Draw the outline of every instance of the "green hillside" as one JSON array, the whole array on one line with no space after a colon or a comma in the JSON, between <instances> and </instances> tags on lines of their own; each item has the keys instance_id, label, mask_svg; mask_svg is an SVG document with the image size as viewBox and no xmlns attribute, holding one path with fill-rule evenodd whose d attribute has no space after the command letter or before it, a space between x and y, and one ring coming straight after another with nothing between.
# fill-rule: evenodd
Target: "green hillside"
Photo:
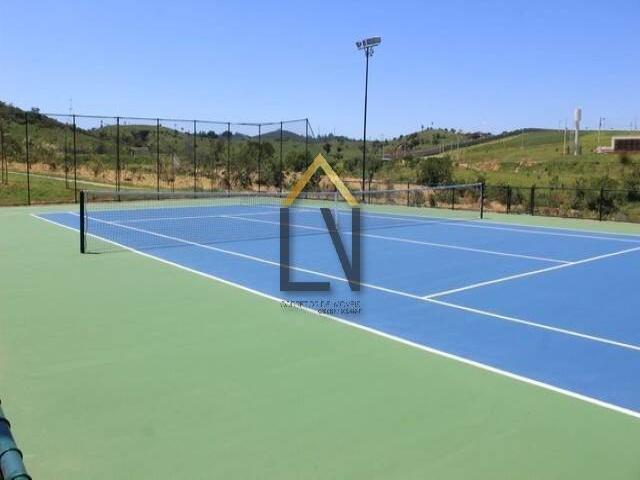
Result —
<instances>
[{"instance_id":1,"label":"green hillside","mask_svg":"<svg viewBox=\"0 0 640 480\"><path fill-rule=\"evenodd\" d=\"M362 145L360 140L334 135L308 136L305 122L285 122L282 133L277 123L263 126L259 137L257 125L231 124L231 132L225 123L198 122L194 136L193 121L162 121L158 127L155 120L122 118L118 127L115 118L102 117L86 118L78 115L74 149L74 135L70 116L46 116L36 111L27 112L0 101L0 125L3 131L4 151L11 172L26 172L25 114L28 114L29 155L32 172L61 177L76 165L79 179L123 186L155 187L159 160L160 188L193 188L194 164L197 169L196 189L226 189L228 166L232 189L257 188L258 183L267 188L277 188L282 167L285 188L289 188L317 153L322 152L340 175L359 186L362 174ZM415 183L423 180L417 172L416 162L422 155L440 152L441 147L459 142L467 142L488 135L464 133L446 129L430 129L384 141L376 140L368 142L367 177L371 185L398 181ZM115 173L119 162L121 174L119 179ZM321 178L313 178L317 185ZM261 160L258 174L258 156Z\"/></svg>"},{"instance_id":2,"label":"green hillside","mask_svg":"<svg viewBox=\"0 0 640 480\"><path fill-rule=\"evenodd\" d=\"M335 135L309 136L306 121L285 123L281 132L279 123L262 126L260 133L256 125L232 124L230 132L226 123L198 122L194 133L193 121L162 121L122 118L119 125L110 117L78 118L75 141L70 116L49 117L32 110L28 113L29 155L33 189L32 202L67 201L73 196L59 179L73 176L75 161L77 180L115 187L118 181L121 187L213 190L226 189L228 177L234 190L277 189L282 177L284 190L290 188L316 154L322 152L351 189L360 189L362 178L362 140ZM582 155L576 156L564 152L565 140L563 130L527 129L496 134L430 128L388 140L372 140L367 143L366 180L370 189L403 188L409 185L464 183L483 181L487 184L488 207L503 211L533 211L543 214L573 216L640 218L640 205L635 205L640 187L640 155L608 155L595 153L596 146L610 145L612 136L633 134L629 131L605 131L601 133L586 131L581 134ZM22 175L26 172L25 111L0 101L0 124L3 152L10 175L9 182L0 193L0 204L26 203L26 182ZM320 174L312 178L315 188L325 187ZM573 134L569 131L566 140L567 147L572 146ZM536 187L537 198L530 199L532 186ZM599 192L602 187L608 191L606 200Z\"/></svg>"},{"instance_id":3,"label":"green hillside","mask_svg":"<svg viewBox=\"0 0 640 480\"><path fill-rule=\"evenodd\" d=\"M636 188L637 182L633 179L640 174L640 155L619 155L594 153L597 146L598 133L593 131L581 133L582 155L576 156L572 154L563 154L563 132L556 130L541 130L514 135L491 142L450 152L449 156L454 163L456 177L466 180L484 178L489 184L508 184L516 186L589 186L595 188ZM623 131L603 131L600 135L600 146L610 145L612 136L632 135L637 132ZM572 144L573 134L569 133L567 140L567 144Z\"/></svg>"},{"instance_id":4,"label":"green hillside","mask_svg":"<svg viewBox=\"0 0 640 480\"><path fill-rule=\"evenodd\" d=\"M230 132L226 124L200 122L194 136L192 122L164 121L158 126L155 121L122 118L118 127L114 118L78 118L74 145L74 135L70 116L49 117L34 111L28 113L29 157L32 172L62 176L76 165L79 179L116 185L118 179L122 186L156 187L158 168L161 188L193 188L194 167L197 171L197 189L215 189L226 188L227 166L230 166L230 179L232 188L247 188L257 183L258 155L261 159L261 184L274 188L278 181L281 150L284 170L299 171L306 167L315 145L305 140L305 122L285 123L281 138L279 125L263 130L264 135L258 138L258 126L232 124ZM24 111L0 101L0 124L4 156L10 172L26 172L26 142L27 128ZM116 170L119 162L121 174L117 179Z\"/></svg>"}]
</instances>

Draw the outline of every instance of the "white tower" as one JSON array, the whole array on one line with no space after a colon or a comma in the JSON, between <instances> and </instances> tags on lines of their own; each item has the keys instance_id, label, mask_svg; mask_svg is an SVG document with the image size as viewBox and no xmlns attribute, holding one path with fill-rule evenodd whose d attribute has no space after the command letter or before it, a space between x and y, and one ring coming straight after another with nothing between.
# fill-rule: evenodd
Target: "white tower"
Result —
<instances>
[{"instance_id":1,"label":"white tower","mask_svg":"<svg viewBox=\"0 0 640 480\"><path fill-rule=\"evenodd\" d=\"M580 155L581 151L580 152L579 134L580 128L580 124L582 117L582 112L581 108L576 108L574 112L575 131L574 155Z\"/></svg>"}]
</instances>

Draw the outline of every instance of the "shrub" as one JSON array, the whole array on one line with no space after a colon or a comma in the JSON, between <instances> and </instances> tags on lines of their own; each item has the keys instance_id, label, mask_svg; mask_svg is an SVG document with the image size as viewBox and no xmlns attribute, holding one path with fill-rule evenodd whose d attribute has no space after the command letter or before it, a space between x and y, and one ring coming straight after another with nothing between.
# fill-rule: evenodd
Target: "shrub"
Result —
<instances>
[{"instance_id":1,"label":"shrub","mask_svg":"<svg viewBox=\"0 0 640 480\"><path fill-rule=\"evenodd\" d=\"M631 164L632 162L631 158L625 153L623 153L619 155L619 161L621 165L626 166Z\"/></svg>"},{"instance_id":2,"label":"shrub","mask_svg":"<svg viewBox=\"0 0 640 480\"><path fill-rule=\"evenodd\" d=\"M452 177L453 165L451 159L448 157L432 157L420 161L417 167L417 180L419 184L428 185L440 185L452 183Z\"/></svg>"}]
</instances>

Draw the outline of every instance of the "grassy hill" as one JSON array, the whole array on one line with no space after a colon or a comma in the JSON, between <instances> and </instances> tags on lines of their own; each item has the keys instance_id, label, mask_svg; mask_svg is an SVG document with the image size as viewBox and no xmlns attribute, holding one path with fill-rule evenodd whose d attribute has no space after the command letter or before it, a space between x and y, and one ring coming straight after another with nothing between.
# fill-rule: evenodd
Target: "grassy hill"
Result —
<instances>
[{"instance_id":1,"label":"grassy hill","mask_svg":"<svg viewBox=\"0 0 640 480\"><path fill-rule=\"evenodd\" d=\"M248 125L233 125L228 133L226 124L199 123L194 136L193 122L177 121L162 121L158 128L154 120L122 118L118 127L113 117L77 118L74 155L74 138L70 116L49 117L33 111L29 113L29 152L32 171L48 175L65 175L76 161L79 179L115 184L117 180L116 171L119 162L121 173L119 180L122 186L156 186L157 157L160 161L160 187L165 188L193 188L194 162L197 169L197 189L226 188L228 153L232 188L255 188L258 182L258 155L261 159L260 183L267 188L277 186L280 168L280 141L282 137L282 163L286 189L305 168L316 153L323 152L338 172L345 178L361 179L362 146L360 140L332 135L306 138L305 122L286 122L281 136L278 124L263 127L259 146L258 127ZM389 140L368 142L368 176L371 181L416 181L415 165L405 162L425 154L439 152L441 147L454 142L468 142L488 134L471 134L447 130L429 129ZM4 132L5 153L12 171L21 172L25 170L25 112L8 104L0 102L0 124ZM383 156L401 161L383 161Z\"/></svg>"},{"instance_id":2,"label":"grassy hill","mask_svg":"<svg viewBox=\"0 0 640 480\"><path fill-rule=\"evenodd\" d=\"M448 154L453 163L456 178L463 180L485 179L489 184L507 184L515 186L575 186L599 188L636 188L635 178L640 172L640 154L628 154L620 155L595 153L598 136L597 132L591 131L581 133L582 155L576 156L563 153L563 132L556 130L541 130L536 132L521 133L480 145L455 150ZM600 145L610 145L612 136L629 135L637 133L628 131L603 131L600 135ZM569 134L567 144L572 143L573 134Z\"/></svg>"},{"instance_id":3,"label":"grassy hill","mask_svg":"<svg viewBox=\"0 0 640 480\"><path fill-rule=\"evenodd\" d=\"M29 111L29 148L31 172L45 177L34 178L33 187L40 190L32 198L42 201L68 201L71 195L57 182L52 183L46 178L69 176L76 161L78 180L113 185L119 180L121 187L155 188L158 180L157 171L159 158L159 184L162 189L192 189L194 185L194 159L196 166L196 189L224 189L229 176L233 189L257 189L259 179L262 188L277 188L280 177L280 132L278 124L263 127L259 146L257 126L233 124L230 133L226 124L199 123L194 137L193 122L162 121L122 118L118 127L113 118L78 118L74 154L72 120L68 115L53 118ZM564 132L559 130L525 129L496 135L480 132L463 132L452 129L427 129L391 139L368 141L366 177L370 188L395 188L408 184L460 183L486 181L490 200L505 207L505 189L508 184L516 193L514 199L526 211L527 189L534 185L541 191L546 187L597 191L601 188L640 191L640 155L606 155L593 153L598 144L598 132L582 132L582 156L564 153ZM284 188L289 188L317 152L322 152L340 175L355 189L359 189L362 176L362 144L360 140L336 135L305 137L306 123L286 123L282 135L282 161ZM18 175L25 172L25 112L0 101L0 126L12 184L0 196L0 203L18 203L26 197L24 179ZM571 198L561 200L567 212L598 208L592 192L583 194L579 201ZM610 145L611 136L635 133L627 131L602 131L598 145ZM571 145L573 133L569 132L566 144ZM120 165L120 177L115 176L117 161ZM258 177L258 155L262 160ZM313 181L321 183L318 175Z\"/></svg>"},{"instance_id":4,"label":"grassy hill","mask_svg":"<svg viewBox=\"0 0 640 480\"><path fill-rule=\"evenodd\" d=\"M192 122L162 121L159 126L152 120L122 118L118 127L114 118L77 118L75 140L70 116L51 117L28 111L29 156L32 172L63 176L76 163L80 179L114 184L119 180L122 186L156 186L158 159L161 188L193 188L194 169L197 169L197 189L226 188L227 165L231 166L229 174L233 188L245 188L258 181L256 173L259 152L261 157L262 181L265 185L275 185L279 169L280 141L282 137L283 160L289 169L300 169L307 164L306 153L309 145L305 140L305 122L287 122L281 136L279 126L265 128L259 145L258 126L231 124L231 132L225 123L216 124L199 122L194 136ZM0 121L4 152L10 171L21 172L26 171L26 129L25 112L8 104L0 102ZM118 179L115 172L119 163L121 175Z\"/></svg>"}]
</instances>

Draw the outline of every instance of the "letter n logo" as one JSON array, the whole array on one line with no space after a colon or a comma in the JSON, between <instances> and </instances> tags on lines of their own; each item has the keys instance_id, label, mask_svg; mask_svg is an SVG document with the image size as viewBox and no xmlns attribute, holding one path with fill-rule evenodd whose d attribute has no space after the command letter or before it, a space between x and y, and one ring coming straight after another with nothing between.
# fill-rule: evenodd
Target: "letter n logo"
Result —
<instances>
[{"instance_id":1,"label":"letter n logo","mask_svg":"<svg viewBox=\"0 0 640 480\"><path fill-rule=\"evenodd\" d=\"M360 210L355 199L322 155L318 154L304 174L298 181L284 203L285 206L280 209L280 291L330 291L330 282L296 282L291 280L290 219L290 213L289 208L298 197L310 179L318 168L322 169L346 201L351 207L352 244L351 248L352 258L350 262L335 220L329 208L320 208L320 211L343 270L346 278L352 291L359 291L361 275L360 246Z\"/></svg>"}]
</instances>

